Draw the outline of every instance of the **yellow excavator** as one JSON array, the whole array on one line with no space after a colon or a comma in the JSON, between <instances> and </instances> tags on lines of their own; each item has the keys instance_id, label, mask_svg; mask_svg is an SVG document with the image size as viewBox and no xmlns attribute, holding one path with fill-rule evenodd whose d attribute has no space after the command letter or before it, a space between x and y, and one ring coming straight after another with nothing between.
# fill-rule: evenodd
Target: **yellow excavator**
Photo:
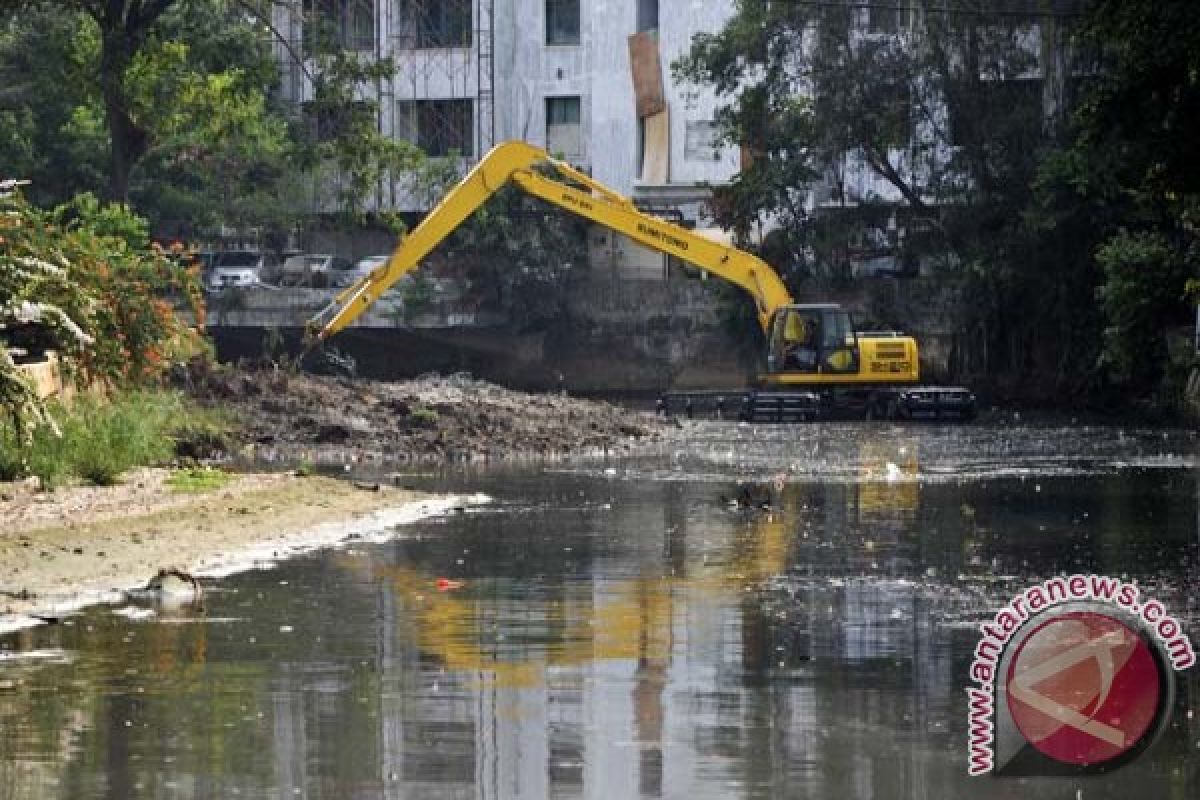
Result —
<instances>
[{"instance_id":1,"label":"yellow excavator","mask_svg":"<svg viewBox=\"0 0 1200 800\"><path fill-rule=\"evenodd\" d=\"M646 246L682 260L741 287L751 296L768 343L766 370L742 397L740 416L747 421L807 421L821 417L851 415L888 418L970 419L975 414L975 398L969 390L958 387L919 386L918 344L912 337L894 332L857 332L849 312L834 304L796 304L777 272L756 256L640 211L632 201L540 148L512 140L495 146L400 243L387 262L343 291L309 323L310 337L320 342L346 328L423 259L499 189L510 184L549 203L604 226ZM683 397L690 411L693 397Z\"/></svg>"}]
</instances>

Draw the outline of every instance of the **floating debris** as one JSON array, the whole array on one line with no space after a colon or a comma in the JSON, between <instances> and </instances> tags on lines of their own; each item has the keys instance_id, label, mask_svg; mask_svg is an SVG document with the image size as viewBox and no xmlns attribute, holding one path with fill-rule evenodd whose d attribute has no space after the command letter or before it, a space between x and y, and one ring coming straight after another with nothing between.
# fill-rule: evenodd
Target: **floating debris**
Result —
<instances>
[{"instance_id":1,"label":"floating debris","mask_svg":"<svg viewBox=\"0 0 1200 800\"><path fill-rule=\"evenodd\" d=\"M111 612L116 616L120 616L133 621L148 619L156 616L156 612L152 609L133 606L128 606L115 609Z\"/></svg>"},{"instance_id":2,"label":"floating debris","mask_svg":"<svg viewBox=\"0 0 1200 800\"><path fill-rule=\"evenodd\" d=\"M147 584L145 591L155 593L165 598L182 599L199 599L203 597L203 589L197 578L188 573L176 568L166 568L160 570Z\"/></svg>"}]
</instances>

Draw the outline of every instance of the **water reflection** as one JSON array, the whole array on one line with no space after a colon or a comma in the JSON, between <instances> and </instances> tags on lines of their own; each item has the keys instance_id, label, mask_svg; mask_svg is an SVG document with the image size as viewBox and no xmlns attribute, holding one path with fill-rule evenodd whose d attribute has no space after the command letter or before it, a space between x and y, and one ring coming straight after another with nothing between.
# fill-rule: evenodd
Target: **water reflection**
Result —
<instances>
[{"instance_id":1,"label":"water reflection","mask_svg":"<svg viewBox=\"0 0 1200 800\"><path fill-rule=\"evenodd\" d=\"M396 542L329 553L230 579L207 597L206 612L180 610L139 623L100 610L4 641L9 649L53 656L0 660L0 798L81 797L537 798L544 797L1073 797L1077 787L1069 782L968 780L965 775L963 685L976 622L1023 584L1062 570L1095 569L1140 579L1197 628L1197 512L1195 470L1121 467L1086 476L1009 474L956 481L925 480L948 469L946 438L963 434L934 430L863 443L822 445L846 456L832 480L789 467L808 440L773 445L788 456L765 462L740 439L720 443L754 463L743 478L779 482L768 511L728 508L717 500L737 485L677 474L675 457L624 465L637 479L607 476L602 469L461 477L501 499L497 509L424 523ZM1194 678L1180 686L1176 724L1142 760L1111 776L1079 784L1083 797L1193 796L1200 785ZM1009 452L1042 453L1036 442L1009 442ZM461 589L442 592L439 577L465 582ZM1096 456L1085 448L1059 456L1078 461Z\"/></svg>"}]
</instances>

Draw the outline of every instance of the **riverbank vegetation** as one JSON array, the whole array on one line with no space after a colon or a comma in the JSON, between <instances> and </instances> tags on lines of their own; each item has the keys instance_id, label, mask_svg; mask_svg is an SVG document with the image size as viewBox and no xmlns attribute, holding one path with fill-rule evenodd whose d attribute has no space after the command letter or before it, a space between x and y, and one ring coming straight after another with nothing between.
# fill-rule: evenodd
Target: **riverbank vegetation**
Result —
<instances>
[{"instance_id":1,"label":"riverbank vegetation","mask_svg":"<svg viewBox=\"0 0 1200 800\"><path fill-rule=\"evenodd\" d=\"M109 485L131 466L165 462L175 453L180 436L194 441L197 430L209 438L220 434L221 424L214 415L203 415L180 395L162 388L171 364L206 352L206 343L193 322L203 323L204 311L196 273L182 262L181 255L151 245L146 222L123 206L102 204L87 194L49 211L34 208L11 183L0 199L0 375L0 480L37 476L46 487L74 478ZM61 392L57 399L47 400L19 361L37 362L47 350L61 355ZM177 306L189 311L190 321L177 311Z\"/></svg>"},{"instance_id":2,"label":"riverbank vegetation","mask_svg":"<svg viewBox=\"0 0 1200 800\"><path fill-rule=\"evenodd\" d=\"M1193 4L1182 0L1096 0L1071 4L955 4L915 14L883 4L785 3L745 0L723 30L697 35L689 53L673 66L676 78L718 93L720 140L746 149L750 163L729 185L715 190L716 217L780 266L797 296L849 281L854 253L875 248L894 255L902 271L929 273L956 288L957 373L980 384L1006 387L1006 395L1073 404L1163 402L1177 394L1180 374L1168 358L1167 333L1191 321L1195 299L1190 293L1197 271L1200 176L1194 156L1195 131L1200 128L1200 21ZM819 209L804 204L809 189L818 191ZM874 181L854 181L856 168Z\"/></svg>"},{"instance_id":3,"label":"riverbank vegetation","mask_svg":"<svg viewBox=\"0 0 1200 800\"><path fill-rule=\"evenodd\" d=\"M214 412L205 412L180 393L166 390L126 389L102 395L88 393L75 398L69 405L55 404L47 412L54 425L40 425L24 440L20 439L11 425L0 426L0 482L33 476L43 488L56 488L75 479L96 485L113 485L130 469L139 466L169 464L199 440L210 441L226 439L230 424ZM180 477L180 487L191 487L200 477Z\"/></svg>"}]
</instances>

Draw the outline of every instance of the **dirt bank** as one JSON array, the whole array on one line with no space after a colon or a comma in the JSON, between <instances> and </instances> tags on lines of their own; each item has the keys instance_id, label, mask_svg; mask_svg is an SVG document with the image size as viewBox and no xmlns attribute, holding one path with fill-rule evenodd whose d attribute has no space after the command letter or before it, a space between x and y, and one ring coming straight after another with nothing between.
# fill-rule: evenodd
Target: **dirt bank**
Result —
<instances>
[{"instance_id":1,"label":"dirt bank","mask_svg":"<svg viewBox=\"0 0 1200 800\"><path fill-rule=\"evenodd\" d=\"M80 487L39 494L15 485L0 485L0 602L0 630L23 626L32 614L53 614L96 600L110 592L141 587L161 568L175 567L191 572L225 573L253 563L333 543L347 537L368 534L468 501L462 498L444 498L384 487L369 491L331 478L282 475L241 475L222 488L200 494L179 494L164 485L164 470L142 470L130 475L123 485L103 489Z\"/></svg>"},{"instance_id":2,"label":"dirt bank","mask_svg":"<svg viewBox=\"0 0 1200 800\"><path fill-rule=\"evenodd\" d=\"M554 394L533 394L510 390L465 376L427 376L403 382L370 382L277 371L213 370L197 365L180 382L201 404L229 409L241 425L241 436L246 443L284 448L318 446L366 450L396 459L498 459L527 455L553 456L598 451L623 452L664 435L668 425L652 415L604 403Z\"/></svg>"}]
</instances>

